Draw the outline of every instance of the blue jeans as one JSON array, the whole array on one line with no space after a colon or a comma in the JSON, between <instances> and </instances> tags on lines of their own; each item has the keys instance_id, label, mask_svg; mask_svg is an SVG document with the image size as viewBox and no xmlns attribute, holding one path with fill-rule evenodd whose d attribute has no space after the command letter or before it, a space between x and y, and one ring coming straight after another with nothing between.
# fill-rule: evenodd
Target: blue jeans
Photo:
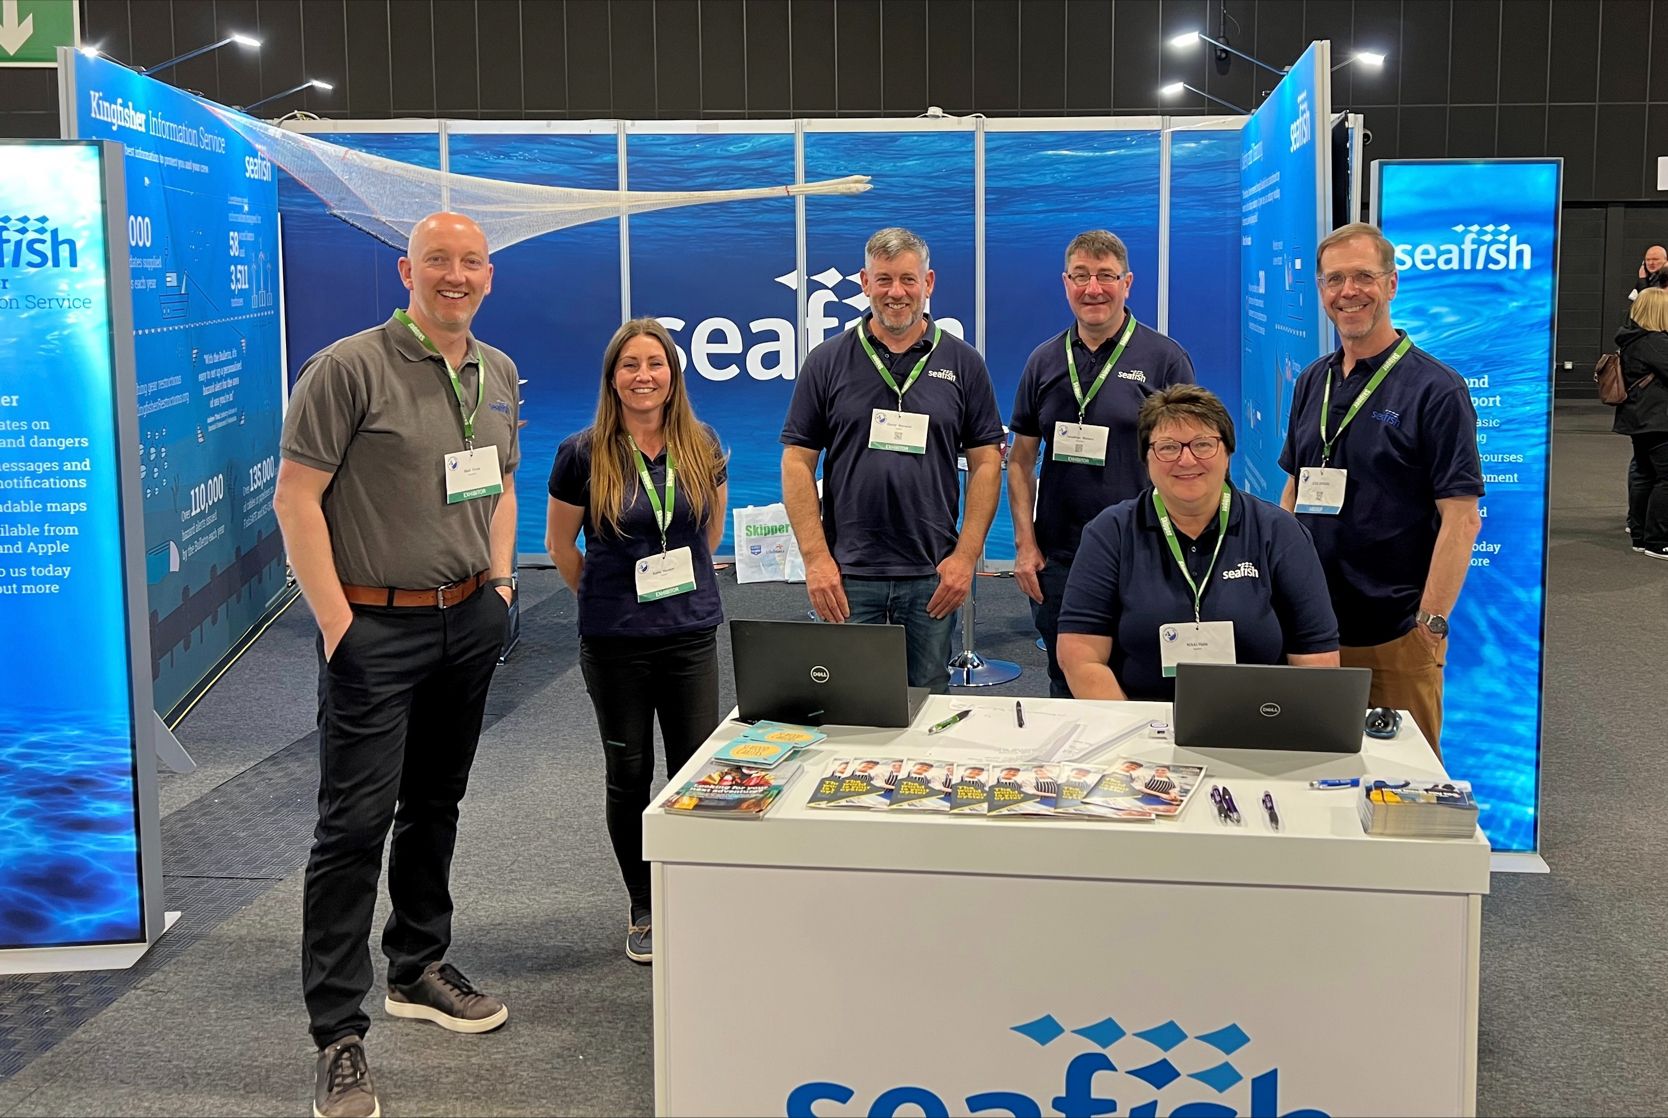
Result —
<instances>
[{"instance_id":1,"label":"blue jeans","mask_svg":"<svg viewBox=\"0 0 1668 1118\"><path fill-rule=\"evenodd\" d=\"M949 681L948 665L952 638L959 611L941 619L932 619L927 612L927 606L940 583L937 575L923 577L890 579L843 577L843 587L850 610L849 621L857 623L902 625L906 632L908 682L910 686L927 688L937 694L947 693Z\"/></svg>"},{"instance_id":2,"label":"blue jeans","mask_svg":"<svg viewBox=\"0 0 1668 1118\"><path fill-rule=\"evenodd\" d=\"M1038 582L1044 598L1041 604L1028 599L1035 626L1046 645L1050 698L1072 698L1071 692L1065 676L1058 663L1056 649L1060 611L1071 566L1050 559L1038 573Z\"/></svg>"}]
</instances>

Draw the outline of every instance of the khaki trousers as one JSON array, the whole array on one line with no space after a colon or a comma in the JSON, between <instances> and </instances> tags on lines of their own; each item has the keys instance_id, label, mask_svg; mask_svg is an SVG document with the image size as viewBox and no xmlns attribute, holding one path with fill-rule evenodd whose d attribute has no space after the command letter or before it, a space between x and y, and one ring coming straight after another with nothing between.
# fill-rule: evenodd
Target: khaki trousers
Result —
<instances>
[{"instance_id":1,"label":"khaki trousers","mask_svg":"<svg viewBox=\"0 0 1668 1118\"><path fill-rule=\"evenodd\" d=\"M1443 696L1443 669L1446 661L1447 639L1443 638L1433 652L1421 630L1417 626L1398 639L1376 646L1340 648L1340 661L1344 667L1369 667L1373 673L1369 702L1374 706L1383 706L1408 711L1439 759Z\"/></svg>"}]
</instances>

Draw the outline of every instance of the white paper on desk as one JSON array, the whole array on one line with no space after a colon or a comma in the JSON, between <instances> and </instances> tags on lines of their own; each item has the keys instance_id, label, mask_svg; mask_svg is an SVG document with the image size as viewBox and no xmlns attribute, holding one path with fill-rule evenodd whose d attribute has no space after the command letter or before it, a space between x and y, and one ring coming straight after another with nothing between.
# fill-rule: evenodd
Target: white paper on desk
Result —
<instances>
[{"instance_id":1,"label":"white paper on desk","mask_svg":"<svg viewBox=\"0 0 1668 1118\"><path fill-rule=\"evenodd\" d=\"M931 738L930 756L940 759L1040 760L1076 735L1082 724L1064 715L1039 711L1026 713L1024 727L1016 726L1012 710L975 708L973 714Z\"/></svg>"},{"instance_id":2,"label":"white paper on desk","mask_svg":"<svg viewBox=\"0 0 1668 1118\"><path fill-rule=\"evenodd\" d=\"M1101 754L1115 746L1139 738L1150 724L1151 719L1141 719L1133 723L1109 729L1103 725L1083 726L1072 740L1063 742L1056 750L1056 755L1046 759L1067 763L1082 763Z\"/></svg>"}]
</instances>

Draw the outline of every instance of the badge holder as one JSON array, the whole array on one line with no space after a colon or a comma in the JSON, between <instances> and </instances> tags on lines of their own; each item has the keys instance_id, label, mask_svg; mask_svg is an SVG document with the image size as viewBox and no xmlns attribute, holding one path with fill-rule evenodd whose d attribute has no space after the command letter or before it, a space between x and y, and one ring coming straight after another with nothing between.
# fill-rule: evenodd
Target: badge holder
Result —
<instances>
[{"instance_id":1,"label":"badge holder","mask_svg":"<svg viewBox=\"0 0 1668 1118\"><path fill-rule=\"evenodd\" d=\"M962 607L962 651L951 658L948 667L951 687L976 688L1000 685L1017 679L1022 673L1020 665L1008 661L983 658L974 648L974 638L978 579L984 570L984 556L981 550L967 598ZM958 467L965 474L967 468L965 456L958 459ZM1002 470L1008 468L1005 454L1002 461Z\"/></svg>"}]
</instances>

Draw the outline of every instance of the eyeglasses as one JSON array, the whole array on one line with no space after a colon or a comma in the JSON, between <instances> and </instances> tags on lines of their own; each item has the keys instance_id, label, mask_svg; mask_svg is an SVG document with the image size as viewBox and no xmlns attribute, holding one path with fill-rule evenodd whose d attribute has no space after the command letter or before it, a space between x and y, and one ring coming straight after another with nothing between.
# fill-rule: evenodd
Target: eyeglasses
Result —
<instances>
[{"instance_id":1,"label":"eyeglasses","mask_svg":"<svg viewBox=\"0 0 1668 1118\"><path fill-rule=\"evenodd\" d=\"M1066 274L1066 278L1075 286L1079 288L1087 287L1091 280L1095 280L1103 287L1109 287L1118 282L1124 277L1125 273L1117 273L1109 271L1100 271L1092 273L1085 271L1074 271Z\"/></svg>"},{"instance_id":2,"label":"eyeglasses","mask_svg":"<svg viewBox=\"0 0 1668 1118\"><path fill-rule=\"evenodd\" d=\"M1178 461L1184 447L1190 451L1195 460L1204 461L1214 458L1223 440L1219 437L1202 436L1185 443L1169 441L1150 444L1150 449L1155 458L1162 462L1171 463Z\"/></svg>"},{"instance_id":3,"label":"eyeglasses","mask_svg":"<svg viewBox=\"0 0 1668 1118\"><path fill-rule=\"evenodd\" d=\"M1373 271L1362 270L1349 272L1334 272L1316 276L1316 283L1329 292L1341 290L1347 280L1359 288L1368 288L1376 286L1380 277L1393 274L1389 271Z\"/></svg>"}]
</instances>

